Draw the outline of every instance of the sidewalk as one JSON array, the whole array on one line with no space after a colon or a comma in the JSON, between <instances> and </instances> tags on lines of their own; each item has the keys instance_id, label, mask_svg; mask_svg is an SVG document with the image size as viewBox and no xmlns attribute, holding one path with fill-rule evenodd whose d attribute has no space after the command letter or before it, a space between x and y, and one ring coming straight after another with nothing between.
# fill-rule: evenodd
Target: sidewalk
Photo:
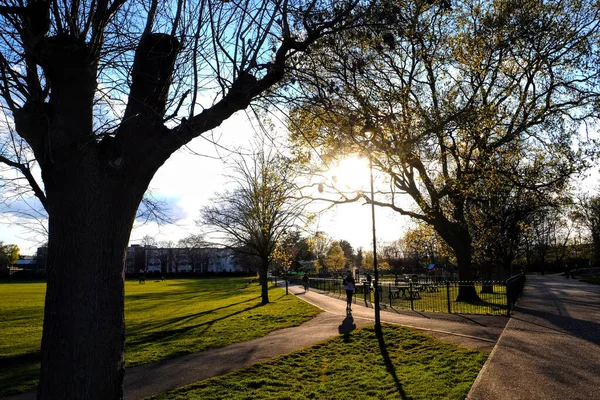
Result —
<instances>
[{"instance_id":1,"label":"sidewalk","mask_svg":"<svg viewBox=\"0 0 600 400\"><path fill-rule=\"evenodd\" d=\"M124 384L125 399L136 400L161 393L211 377L228 373L244 367L304 348L346 332L348 328L348 321L342 324L346 318L345 299L339 299L310 291L306 293L300 286L290 285L289 292L325 311L313 319L299 326L276 331L264 337L225 347L165 360L159 362L126 369ZM508 318L488 316L467 316L440 314L425 314L407 311L403 312L381 311L381 323L389 323L416 328L441 340L479 350L491 351L503 330ZM352 307L353 324L358 328L373 324L373 309L367 307L359 300ZM36 396L35 391L6 398L6 400L34 400Z\"/></svg>"},{"instance_id":2,"label":"sidewalk","mask_svg":"<svg viewBox=\"0 0 600 400\"><path fill-rule=\"evenodd\" d=\"M514 314L471 389L467 399L472 400L547 400L600 399L600 286L588 284L561 276L528 276L526 285Z\"/></svg>"}]
</instances>

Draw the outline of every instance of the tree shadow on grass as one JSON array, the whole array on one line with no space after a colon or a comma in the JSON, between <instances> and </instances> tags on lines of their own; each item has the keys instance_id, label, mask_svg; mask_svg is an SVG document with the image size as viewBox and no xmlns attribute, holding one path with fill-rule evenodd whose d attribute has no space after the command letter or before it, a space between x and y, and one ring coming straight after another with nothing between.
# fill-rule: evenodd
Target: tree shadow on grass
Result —
<instances>
[{"instance_id":1,"label":"tree shadow on grass","mask_svg":"<svg viewBox=\"0 0 600 400\"><path fill-rule=\"evenodd\" d=\"M407 397L402 385L396 373L396 369L389 355L382 332L376 332L376 336L378 340L379 348L385 364L387 372L390 374L393 380L400 399L405 400L411 400L412 398Z\"/></svg>"},{"instance_id":2,"label":"tree shadow on grass","mask_svg":"<svg viewBox=\"0 0 600 400\"><path fill-rule=\"evenodd\" d=\"M196 313L176 317L159 322L155 321L150 321L143 324L137 324L132 328L127 330L127 336L136 333L140 333L148 329L156 329L171 325L178 323L183 323L192 319L213 313L219 310L222 310L246 303L256 301L259 297L254 298L238 302ZM227 317L261 306L259 304L228 315Z\"/></svg>"},{"instance_id":3,"label":"tree shadow on grass","mask_svg":"<svg viewBox=\"0 0 600 400\"><path fill-rule=\"evenodd\" d=\"M138 332L139 338L138 340L131 340L127 342L128 345L132 345L165 340L168 339L172 339L187 332L201 327L205 330L217 322L228 319L256 308L262 307L262 304L256 304L254 305L224 316L197 324L187 326L175 329L167 329L156 332L151 332L147 334L142 334ZM159 328L196 317L210 312L204 312L195 314L171 319L159 325L150 326L147 328ZM136 331L131 331L127 333L130 335Z\"/></svg>"},{"instance_id":4,"label":"tree shadow on grass","mask_svg":"<svg viewBox=\"0 0 600 400\"><path fill-rule=\"evenodd\" d=\"M41 357L39 350L33 352L6 357L0 357L0 397L18 394L28 390L33 390L39 377Z\"/></svg>"},{"instance_id":5,"label":"tree shadow on grass","mask_svg":"<svg viewBox=\"0 0 600 400\"><path fill-rule=\"evenodd\" d=\"M0 357L0 363L1 367L11 368L21 364L32 363L40 362L41 358L40 349L35 351L6 357Z\"/></svg>"}]
</instances>

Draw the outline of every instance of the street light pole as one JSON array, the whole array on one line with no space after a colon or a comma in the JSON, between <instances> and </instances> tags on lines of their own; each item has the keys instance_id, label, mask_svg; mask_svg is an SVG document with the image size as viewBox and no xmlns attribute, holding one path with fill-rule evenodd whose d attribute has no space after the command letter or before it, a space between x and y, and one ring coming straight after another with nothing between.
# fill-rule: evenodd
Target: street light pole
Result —
<instances>
[{"instance_id":1,"label":"street light pole","mask_svg":"<svg viewBox=\"0 0 600 400\"><path fill-rule=\"evenodd\" d=\"M379 280L377 256L376 239L375 209L374 204L374 185L373 178L372 157L370 153L369 154L370 185L371 193L371 200L372 222L373 246L373 256L374 278L374 283L375 289L374 293L375 297L374 305L375 319L375 324L374 328L377 335L382 333L381 327L380 314Z\"/></svg>"},{"instance_id":2,"label":"street light pole","mask_svg":"<svg viewBox=\"0 0 600 400\"><path fill-rule=\"evenodd\" d=\"M375 319L374 329L377 336L381 338L382 333L380 317L380 294L377 256L376 233L375 215L374 194L373 165L372 155L371 152L368 152L369 158L370 183L371 195L372 226L373 240L373 255L374 277L374 283L375 289L374 293L375 297L374 305ZM373 123L371 119L367 119L366 124L362 130L362 133L366 135L369 141L373 140L377 131L377 127Z\"/></svg>"}]
</instances>

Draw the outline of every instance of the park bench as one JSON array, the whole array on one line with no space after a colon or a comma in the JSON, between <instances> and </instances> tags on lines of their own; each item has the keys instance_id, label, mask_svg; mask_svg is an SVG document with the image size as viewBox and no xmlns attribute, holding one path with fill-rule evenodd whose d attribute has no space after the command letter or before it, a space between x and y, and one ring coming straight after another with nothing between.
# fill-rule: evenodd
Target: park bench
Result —
<instances>
[{"instance_id":1,"label":"park bench","mask_svg":"<svg viewBox=\"0 0 600 400\"><path fill-rule=\"evenodd\" d=\"M393 298L398 298L402 297L404 299L421 299L418 288L414 287L411 290L410 286L392 286L390 292L390 296Z\"/></svg>"}]
</instances>

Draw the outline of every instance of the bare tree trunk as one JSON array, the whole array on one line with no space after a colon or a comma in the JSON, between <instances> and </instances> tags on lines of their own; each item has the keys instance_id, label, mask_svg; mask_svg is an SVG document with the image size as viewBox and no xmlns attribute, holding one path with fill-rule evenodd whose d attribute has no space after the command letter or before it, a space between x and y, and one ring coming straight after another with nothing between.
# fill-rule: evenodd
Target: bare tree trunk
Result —
<instances>
[{"instance_id":1,"label":"bare tree trunk","mask_svg":"<svg viewBox=\"0 0 600 400\"><path fill-rule=\"evenodd\" d=\"M457 259L459 278L459 292L456 301L460 301L471 302L480 300L475 288L473 281L472 264L472 249L471 245L472 241L469 231L465 224L451 223L444 219L440 219L433 224L437 232L454 251Z\"/></svg>"},{"instance_id":2,"label":"bare tree trunk","mask_svg":"<svg viewBox=\"0 0 600 400\"><path fill-rule=\"evenodd\" d=\"M459 287L459 292L456 301L461 301L468 302L479 301L480 299L477 293L473 282L473 278L471 268L471 251L462 248L461 251L456 251L460 282Z\"/></svg>"},{"instance_id":3,"label":"bare tree trunk","mask_svg":"<svg viewBox=\"0 0 600 400\"><path fill-rule=\"evenodd\" d=\"M73 399L102 400L123 398L124 355L124 269L125 251L136 212L143 193L143 189L111 179L92 151L86 155L70 160L54 170L51 166L44 171L44 181L54 183L47 186L49 223L48 264L48 278L41 353L42 363L38 399Z\"/></svg>"},{"instance_id":4,"label":"bare tree trunk","mask_svg":"<svg viewBox=\"0 0 600 400\"><path fill-rule=\"evenodd\" d=\"M267 277L269 264L268 260L262 262L259 274L259 280L261 287L261 300L262 304L269 304L268 287L268 281Z\"/></svg>"}]
</instances>

